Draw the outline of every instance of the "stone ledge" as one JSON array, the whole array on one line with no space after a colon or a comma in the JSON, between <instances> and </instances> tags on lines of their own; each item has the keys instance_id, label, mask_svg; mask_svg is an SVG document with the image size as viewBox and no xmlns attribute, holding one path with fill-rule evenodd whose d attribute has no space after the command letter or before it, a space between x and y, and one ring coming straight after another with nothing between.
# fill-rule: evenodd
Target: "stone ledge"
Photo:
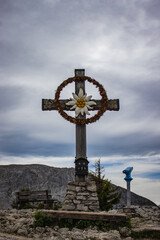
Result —
<instances>
[{"instance_id":1,"label":"stone ledge","mask_svg":"<svg viewBox=\"0 0 160 240\"><path fill-rule=\"evenodd\" d=\"M160 227L158 226L146 227L148 226L144 227L146 226L139 228L134 228L132 231L131 236L137 239L139 239L143 238L143 239L147 237L147 239L158 239L156 240L160 239Z\"/></svg>"}]
</instances>

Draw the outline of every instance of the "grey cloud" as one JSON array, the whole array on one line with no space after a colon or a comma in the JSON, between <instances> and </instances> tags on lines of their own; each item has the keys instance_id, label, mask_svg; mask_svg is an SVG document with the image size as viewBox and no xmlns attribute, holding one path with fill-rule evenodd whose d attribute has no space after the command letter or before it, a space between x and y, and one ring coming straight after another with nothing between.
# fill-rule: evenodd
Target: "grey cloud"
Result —
<instances>
[{"instance_id":1,"label":"grey cloud","mask_svg":"<svg viewBox=\"0 0 160 240\"><path fill-rule=\"evenodd\" d=\"M153 117L160 117L160 108L159 104L160 100L160 96L159 91L160 87L160 83L159 81L155 81L151 79L151 81L144 84L141 84L137 85L136 89L134 89L135 93L140 96L139 97L138 106L136 106L137 112L139 107L140 108L139 110L143 115L144 117L148 115L153 115Z\"/></svg>"},{"instance_id":2,"label":"grey cloud","mask_svg":"<svg viewBox=\"0 0 160 240\"><path fill-rule=\"evenodd\" d=\"M147 17L151 17L159 20L159 14L160 4L159 0L156 0L152 1L139 1L139 3L143 8L144 10L145 8L146 14L149 16Z\"/></svg>"},{"instance_id":3,"label":"grey cloud","mask_svg":"<svg viewBox=\"0 0 160 240\"><path fill-rule=\"evenodd\" d=\"M135 172L134 176L137 177L144 178L148 178L156 181L160 179L160 172L158 171L153 171L155 172L151 171L153 172L148 172L137 174Z\"/></svg>"},{"instance_id":4,"label":"grey cloud","mask_svg":"<svg viewBox=\"0 0 160 240\"><path fill-rule=\"evenodd\" d=\"M36 82L37 86L44 86L46 95L53 86L53 92L56 88L53 81L58 81L62 78L66 79L69 73L76 67L82 66L105 85L109 94L109 98L120 98L121 107L120 112L115 115L115 123L122 129L133 121L137 123L150 115L153 122L159 120L159 95L158 91L159 87L158 70L158 55L155 51L155 46L158 46L157 29L157 23L154 24L154 19L153 12L156 11L154 4L150 1L115 1L106 0L100 1L95 0L91 1L79 1L71 0L69 5L67 1L57 1L37 0L33 1L17 0L13 1L7 0L1 2L2 9L1 32L5 32L0 36L0 47L2 48L1 63L1 69L5 78L1 78L4 85L8 85L12 78L12 85L17 85L30 86L22 90L20 88L2 87L0 98L1 109L8 109L9 110L17 107L15 122L9 124L7 120L2 122L10 129L22 131L18 137L15 132L16 143L14 143L14 136L4 135L4 142L7 146L7 140L10 148L13 143L16 153L21 138L25 145L20 148L25 152L33 151L32 147L27 145L27 142L33 142L36 154L46 154L45 149L37 150L38 144L46 146L48 142L37 140L34 135L38 135L41 130L42 126L45 126L49 137L51 120L43 124L41 120L42 114L38 113L37 107L41 111L40 106L31 103L41 101L41 96L32 88L32 84ZM159 134L157 129L157 136L150 136L150 142L146 137L145 128L148 135L146 124L142 129L138 129L138 123L134 129L134 134L115 134L113 138L110 129L105 128L106 132L110 131L110 139L107 141L107 133L103 133L102 139L99 138L100 143L96 143L96 138L93 131L90 136L98 146L89 146L89 154L94 155L122 153L121 154L145 153L153 150L158 151L157 143ZM39 80L43 72L47 72L47 77L50 80ZM64 125L63 127L57 139L62 139L65 129ZM50 143L46 150L52 155ZM105 125L103 119L98 128L100 128ZM143 57L143 51L139 53L141 49L148 53ZM67 143L66 135L62 140ZM6 153L14 151L5 149ZM12 117L12 111L7 117ZM30 114L29 118L25 119L26 115ZM127 78L125 75L129 67ZM153 78L147 73L152 73ZM16 118L20 120L16 124ZM130 74L134 75L127 79ZM150 6L152 13L149 13ZM139 75L134 73L139 71ZM18 76L20 80L15 80ZM43 94L43 89L39 91ZM112 117L107 118L112 121ZM107 144L102 144L105 140ZM29 91L33 92L29 95ZM56 117L54 120L56 125ZM153 52L148 52L153 49ZM23 103L23 108L20 102ZM30 98L28 101L28 94Z\"/></svg>"},{"instance_id":5,"label":"grey cloud","mask_svg":"<svg viewBox=\"0 0 160 240\"><path fill-rule=\"evenodd\" d=\"M13 87L7 86L1 86L0 89L0 108L1 114L5 114L4 113L9 111L13 109L16 109L23 104L24 104L24 92L25 92L24 88L16 86L11 86Z\"/></svg>"},{"instance_id":6,"label":"grey cloud","mask_svg":"<svg viewBox=\"0 0 160 240\"><path fill-rule=\"evenodd\" d=\"M152 152L154 152L154 154L158 154L160 153L159 144L160 140L160 136L155 136L151 134L145 133L141 134L137 132L137 133L119 136L103 139L103 143L96 143L96 145L90 145L89 143L88 150L88 155L93 156L101 157L102 156L119 155L126 156L139 155L144 156L142 155L147 155Z\"/></svg>"},{"instance_id":7,"label":"grey cloud","mask_svg":"<svg viewBox=\"0 0 160 240\"><path fill-rule=\"evenodd\" d=\"M51 141L43 140L36 140L32 137L26 132L11 132L7 134L2 132L2 135L0 143L0 152L7 155L23 155L46 156L73 156L74 159L75 153L74 144L63 143L52 143ZM155 137L148 134L135 134L113 138L106 139L103 143L89 144L88 142L88 158L94 156L99 157L117 155L127 156L138 155L144 156L154 152L154 154L160 154L159 144L160 140L159 136Z\"/></svg>"},{"instance_id":8,"label":"grey cloud","mask_svg":"<svg viewBox=\"0 0 160 240\"><path fill-rule=\"evenodd\" d=\"M126 109L123 108L123 111L128 112L130 118L134 118L135 121L140 118L146 119L149 117L155 118L155 122L160 116L160 107L158 103L160 102L160 96L159 92L160 86L160 82L154 79L155 78L150 78L150 81L141 81L141 79L135 79L134 81L126 83L123 83L124 91L124 95L121 97L124 97L125 101L129 101ZM134 98L134 101L130 102L130 98Z\"/></svg>"},{"instance_id":9,"label":"grey cloud","mask_svg":"<svg viewBox=\"0 0 160 240\"><path fill-rule=\"evenodd\" d=\"M74 156L73 153L73 149L74 149L72 144L54 144L50 142L46 141L42 141L38 140L36 141L26 133L24 132L16 132L12 133L4 134L0 140L0 153L4 155L19 156L27 156L25 155L32 156L59 156L59 154L62 156Z\"/></svg>"}]
</instances>

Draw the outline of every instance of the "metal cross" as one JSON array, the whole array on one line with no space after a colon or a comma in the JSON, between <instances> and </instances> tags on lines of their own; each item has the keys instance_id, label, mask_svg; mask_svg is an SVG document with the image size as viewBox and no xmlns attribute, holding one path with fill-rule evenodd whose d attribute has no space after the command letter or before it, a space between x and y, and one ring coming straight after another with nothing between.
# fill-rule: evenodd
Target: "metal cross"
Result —
<instances>
[{"instance_id":1,"label":"metal cross","mask_svg":"<svg viewBox=\"0 0 160 240\"><path fill-rule=\"evenodd\" d=\"M79 159L87 159L86 152L86 126L85 124L81 125L76 124L76 152L75 163L81 164L80 163ZM43 111L47 111L56 110L54 99L42 99L42 109ZM107 110L112 111L119 111L119 99L112 99L108 100ZM75 92L78 96L79 90L81 88L82 88L84 93L85 93L85 82L83 81L77 81L79 82L75 82ZM59 101L62 109L67 111L71 111L70 108L71 107L66 105L66 103L71 99L63 99ZM92 99L92 101L96 102L96 105L94 105L92 111L95 110L99 110L100 107L103 101L99 100ZM88 173L88 165L87 167L87 174L85 174L85 177L83 174L75 174L76 176L76 180L79 181L84 181ZM75 69L75 76L85 76L85 69ZM85 118L85 116L79 115L78 118Z\"/></svg>"}]
</instances>

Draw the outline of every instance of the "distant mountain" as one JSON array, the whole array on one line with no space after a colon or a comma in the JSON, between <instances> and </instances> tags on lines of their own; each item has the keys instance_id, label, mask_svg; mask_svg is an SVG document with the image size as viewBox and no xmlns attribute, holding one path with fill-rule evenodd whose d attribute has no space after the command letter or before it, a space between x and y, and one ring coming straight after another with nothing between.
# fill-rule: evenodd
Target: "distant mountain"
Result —
<instances>
[{"instance_id":1,"label":"distant mountain","mask_svg":"<svg viewBox=\"0 0 160 240\"><path fill-rule=\"evenodd\" d=\"M59 168L51 167L44 165L34 164L32 165L14 165L0 166L0 209L6 209L11 208L11 205L15 196L15 192L19 191L24 188L28 188L31 190L45 190L50 189L53 197L59 200L63 200L65 193L66 187L68 182L74 180L74 168Z\"/></svg>"},{"instance_id":2,"label":"distant mountain","mask_svg":"<svg viewBox=\"0 0 160 240\"><path fill-rule=\"evenodd\" d=\"M44 165L35 164L31 165L1 165L0 168L0 209L10 209L12 203L15 198L15 192L19 191L24 188L28 188L31 190L45 190L47 189L51 191L53 198L63 201L67 184L70 181L74 181L74 168L59 168L51 167ZM154 206L155 204L151 201L132 192L132 204L141 206L145 205L149 205ZM117 207L121 207L126 205L126 189L119 187L118 192L122 193L121 194L121 200Z\"/></svg>"}]
</instances>

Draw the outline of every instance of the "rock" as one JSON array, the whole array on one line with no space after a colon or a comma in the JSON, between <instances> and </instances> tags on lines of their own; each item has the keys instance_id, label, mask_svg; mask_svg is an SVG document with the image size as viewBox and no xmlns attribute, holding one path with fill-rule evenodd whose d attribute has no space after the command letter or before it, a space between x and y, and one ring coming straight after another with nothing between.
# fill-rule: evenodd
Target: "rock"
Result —
<instances>
[{"instance_id":1,"label":"rock","mask_svg":"<svg viewBox=\"0 0 160 240\"><path fill-rule=\"evenodd\" d=\"M33 236L33 240L39 240L40 236L38 234L34 234Z\"/></svg>"},{"instance_id":2,"label":"rock","mask_svg":"<svg viewBox=\"0 0 160 240\"><path fill-rule=\"evenodd\" d=\"M78 186L76 188L76 192L78 192L82 190L82 187Z\"/></svg>"},{"instance_id":3,"label":"rock","mask_svg":"<svg viewBox=\"0 0 160 240\"><path fill-rule=\"evenodd\" d=\"M67 235L69 231L69 228L59 228L58 232L63 235Z\"/></svg>"},{"instance_id":4,"label":"rock","mask_svg":"<svg viewBox=\"0 0 160 240\"><path fill-rule=\"evenodd\" d=\"M94 183L90 182L93 183L87 186L87 190L92 192L96 192L97 190L96 186L94 182L92 182Z\"/></svg>"},{"instance_id":5,"label":"rock","mask_svg":"<svg viewBox=\"0 0 160 240\"><path fill-rule=\"evenodd\" d=\"M52 228L56 231L60 230L59 229L59 226L55 226Z\"/></svg>"},{"instance_id":6,"label":"rock","mask_svg":"<svg viewBox=\"0 0 160 240\"><path fill-rule=\"evenodd\" d=\"M126 227L123 227L119 229L119 231L122 237L127 237L131 236L131 230L130 229Z\"/></svg>"},{"instance_id":7,"label":"rock","mask_svg":"<svg viewBox=\"0 0 160 240\"><path fill-rule=\"evenodd\" d=\"M83 240L84 239L83 232L82 231L78 229L79 230L75 230L71 232L71 236L72 240Z\"/></svg>"},{"instance_id":8,"label":"rock","mask_svg":"<svg viewBox=\"0 0 160 240\"><path fill-rule=\"evenodd\" d=\"M88 206L84 206L84 204L77 204L77 210L82 211L88 211Z\"/></svg>"},{"instance_id":9,"label":"rock","mask_svg":"<svg viewBox=\"0 0 160 240\"><path fill-rule=\"evenodd\" d=\"M75 206L74 205L70 205L64 204L63 206L63 210L75 210Z\"/></svg>"},{"instance_id":10,"label":"rock","mask_svg":"<svg viewBox=\"0 0 160 240\"><path fill-rule=\"evenodd\" d=\"M27 229L23 228L19 228L17 232L18 235L27 236L28 234Z\"/></svg>"},{"instance_id":11,"label":"rock","mask_svg":"<svg viewBox=\"0 0 160 240\"><path fill-rule=\"evenodd\" d=\"M109 240L120 240L121 239L119 231L115 230L110 230L108 234L109 236Z\"/></svg>"}]
</instances>

